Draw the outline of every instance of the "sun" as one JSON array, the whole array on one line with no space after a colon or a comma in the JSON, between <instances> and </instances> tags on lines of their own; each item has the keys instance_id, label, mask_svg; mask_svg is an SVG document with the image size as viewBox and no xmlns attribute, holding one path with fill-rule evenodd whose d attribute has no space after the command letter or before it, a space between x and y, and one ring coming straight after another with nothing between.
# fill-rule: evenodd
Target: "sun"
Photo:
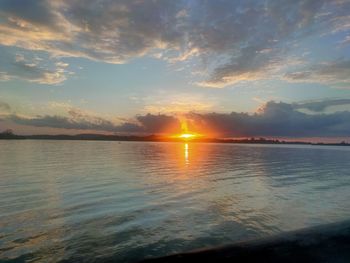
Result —
<instances>
[{"instance_id":1,"label":"sun","mask_svg":"<svg viewBox=\"0 0 350 263\"><path fill-rule=\"evenodd\" d=\"M182 134L181 134L178 136L179 138L188 139L194 138L198 135L190 133L184 133Z\"/></svg>"},{"instance_id":2,"label":"sun","mask_svg":"<svg viewBox=\"0 0 350 263\"><path fill-rule=\"evenodd\" d=\"M200 137L202 135L200 135L196 133L193 133L188 132L184 133L178 134L171 136L171 138L180 139L186 141L192 140Z\"/></svg>"},{"instance_id":3,"label":"sun","mask_svg":"<svg viewBox=\"0 0 350 263\"><path fill-rule=\"evenodd\" d=\"M182 133L172 135L170 138L183 140L185 141L194 140L192 139L197 139L202 136L201 134L194 132L192 132L188 129L187 120L183 119L182 121L181 119L181 127Z\"/></svg>"}]
</instances>

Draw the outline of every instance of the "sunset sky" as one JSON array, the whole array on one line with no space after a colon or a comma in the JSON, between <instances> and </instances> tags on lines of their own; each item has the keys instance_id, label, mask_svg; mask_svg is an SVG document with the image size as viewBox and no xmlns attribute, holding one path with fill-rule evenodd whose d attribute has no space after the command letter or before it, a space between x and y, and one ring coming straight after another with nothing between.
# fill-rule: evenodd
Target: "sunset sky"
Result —
<instances>
[{"instance_id":1,"label":"sunset sky","mask_svg":"<svg viewBox=\"0 0 350 263\"><path fill-rule=\"evenodd\" d=\"M263 136L270 137L313 138L347 138L350 134L350 0L268 0L264 1L202 0L122 0L118 1L106 0L93 1L71 0L0 0L0 130L10 128L19 134L105 133L136 134L171 134L181 131L181 123L186 122L191 131L223 137Z\"/></svg>"}]
</instances>

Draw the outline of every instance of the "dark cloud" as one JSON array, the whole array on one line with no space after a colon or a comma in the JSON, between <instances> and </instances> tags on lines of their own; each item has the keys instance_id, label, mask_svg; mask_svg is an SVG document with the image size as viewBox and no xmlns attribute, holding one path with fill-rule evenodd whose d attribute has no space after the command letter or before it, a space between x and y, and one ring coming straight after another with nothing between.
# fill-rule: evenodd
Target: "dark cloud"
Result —
<instances>
[{"instance_id":1,"label":"dark cloud","mask_svg":"<svg viewBox=\"0 0 350 263\"><path fill-rule=\"evenodd\" d=\"M176 1L171 0L153 1L126 0L112 1L108 0L94 1L65 0L59 1L40 0L36 1L5 0L0 2L0 44L19 47L31 50L43 50L55 56L83 57L113 63L123 63L133 58L148 55L152 55L172 61L188 59L194 55L200 58L210 76L199 84L206 86L222 87L244 80L254 80L264 78L287 63L288 51L299 39L305 36L327 34L331 32L349 30L344 25L347 20L346 11L348 4L344 1L306 0L266 0L234 1L228 0L212 1L208 0ZM295 74L286 77L296 78L301 77Z\"/></svg>"},{"instance_id":2,"label":"dark cloud","mask_svg":"<svg viewBox=\"0 0 350 263\"><path fill-rule=\"evenodd\" d=\"M339 106L346 105L350 105L350 99L329 99L331 100L316 101L301 103L293 104L295 110L296 109L307 109L314 112L322 112L326 110L328 108L332 106Z\"/></svg>"},{"instance_id":3,"label":"dark cloud","mask_svg":"<svg viewBox=\"0 0 350 263\"><path fill-rule=\"evenodd\" d=\"M199 124L198 129L202 130L213 129L222 136L257 136L280 137L318 137L345 136L350 136L350 112L338 112L330 114L317 114L311 115L300 112L294 108L293 104L271 102L267 103L261 112L252 115L245 113L239 113L233 112L229 114L210 113L206 114L189 114L188 118L192 120L194 124Z\"/></svg>"},{"instance_id":4,"label":"dark cloud","mask_svg":"<svg viewBox=\"0 0 350 263\"><path fill-rule=\"evenodd\" d=\"M162 114L155 115L151 114L146 114L148 115L141 115L136 117L136 118L140 123L146 132L154 133L175 132L180 132L181 130L181 126L180 122L176 117Z\"/></svg>"},{"instance_id":5,"label":"dark cloud","mask_svg":"<svg viewBox=\"0 0 350 263\"><path fill-rule=\"evenodd\" d=\"M154 115L150 114L137 116L134 122L125 121L119 124L107 119L97 116L85 113L77 109L70 109L68 112L68 116L49 116L51 115L38 116L30 118L17 115L9 115L6 119L22 125L27 125L37 127L62 128L66 129L87 130L91 130L111 132L140 133L162 133L180 131L180 123L177 117L165 115Z\"/></svg>"},{"instance_id":6,"label":"dark cloud","mask_svg":"<svg viewBox=\"0 0 350 263\"><path fill-rule=\"evenodd\" d=\"M84 119L82 118L76 119L63 116L47 116L49 115L41 116L37 116L33 118L22 117L15 115L11 115L6 119L21 125L25 125L37 127L61 128L66 129L87 130L91 130L111 132L127 132L131 133L136 132L142 132L142 128L136 124L128 123L124 123L120 125L116 125L110 121L100 118L92 120Z\"/></svg>"},{"instance_id":7,"label":"dark cloud","mask_svg":"<svg viewBox=\"0 0 350 263\"><path fill-rule=\"evenodd\" d=\"M317 111L325 108L329 105L338 105L349 102L344 100L337 103L329 101L321 102L318 104L292 104L270 101L259 111L253 114L232 112L233 113L189 113L181 117L186 119L190 130L199 132L212 131L219 137L252 136L281 137L335 137L350 136L350 112L346 111L327 114L322 113L316 114L307 114L298 110L307 107ZM160 114L156 115L149 114L136 116L135 121L125 121L120 124L116 124L111 121L101 117L88 115L76 110L71 110L68 116L37 116L33 118L27 118L14 115L8 116L7 119L19 124L40 127L60 128L82 130L91 130L111 132L140 133L176 133L181 131L181 121L178 116L164 115Z\"/></svg>"},{"instance_id":8,"label":"dark cloud","mask_svg":"<svg viewBox=\"0 0 350 263\"><path fill-rule=\"evenodd\" d=\"M25 21L29 21L34 24L41 25L49 25L53 26L55 21L55 15L50 7L49 2L44 0L2 0L0 6L1 6L0 13L9 16L19 17Z\"/></svg>"}]
</instances>

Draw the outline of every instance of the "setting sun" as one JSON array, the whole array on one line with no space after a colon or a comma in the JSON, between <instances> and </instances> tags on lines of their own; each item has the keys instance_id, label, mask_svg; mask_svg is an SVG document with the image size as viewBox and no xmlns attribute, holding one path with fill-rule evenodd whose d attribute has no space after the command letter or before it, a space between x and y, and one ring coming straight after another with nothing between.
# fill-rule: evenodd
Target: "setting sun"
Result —
<instances>
[{"instance_id":1,"label":"setting sun","mask_svg":"<svg viewBox=\"0 0 350 263\"><path fill-rule=\"evenodd\" d=\"M180 133L182 134L178 134L170 137L175 138L186 140L190 140L200 137L201 135L194 133Z\"/></svg>"},{"instance_id":2,"label":"setting sun","mask_svg":"<svg viewBox=\"0 0 350 263\"><path fill-rule=\"evenodd\" d=\"M188 139L196 137L196 135L195 134L185 133L180 135L179 134L179 138L181 138Z\"/></svg>"},{"instance_id":3,"label":"setting sun","mask_svg":"<svg viewBox=\"0 0 350 263\"><path fill-rule=\"evenodd\" d=\"M186 141L191 140L196 138L201 137L201 134L199 134L195 132L191 132L188 127L187 121L186 119L182 119L181 122L181 130L182 132L178 134L173 134L175 135L169 136L172 138L184 140Z\"/></svg>"}]
</instances>

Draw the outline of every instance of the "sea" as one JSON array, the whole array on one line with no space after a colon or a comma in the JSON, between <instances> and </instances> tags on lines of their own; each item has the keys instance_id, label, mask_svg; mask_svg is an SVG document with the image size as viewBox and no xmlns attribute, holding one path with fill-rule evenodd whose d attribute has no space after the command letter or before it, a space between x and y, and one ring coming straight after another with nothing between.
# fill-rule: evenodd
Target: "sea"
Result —
<instances>
[{"instance_id":1,"label":"sea","mask_svg":"<svg viewBox=\"0 0 350 263\"><path fill-rule=\"evenodd\" d=\"M73 141L36 140L1 140L0 145L0 262L131 262L199 249L225 245L300 229L350 219L350 147L339 146L285 145L159 142Z\"/></svg>"}]
</instances>

